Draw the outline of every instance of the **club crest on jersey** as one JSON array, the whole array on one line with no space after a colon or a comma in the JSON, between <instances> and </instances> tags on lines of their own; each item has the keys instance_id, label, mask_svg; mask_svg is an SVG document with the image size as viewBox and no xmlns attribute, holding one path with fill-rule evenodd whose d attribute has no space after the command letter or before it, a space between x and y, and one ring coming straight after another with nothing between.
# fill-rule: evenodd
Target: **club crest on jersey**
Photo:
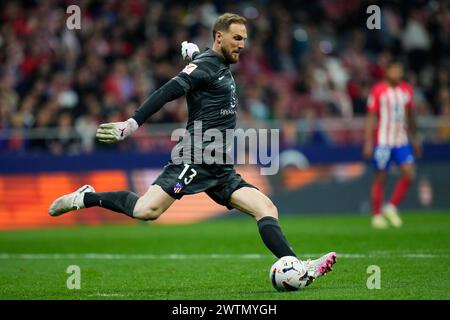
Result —
<instances>
[{"instance_id":1,"label":"club crest on jersey","mask_svg":"<svg viewBox=\"0 0 450 320\"><path fill-rule=\"evenodd\" d=\"M189 64L181 71L189 75L192 72L197 68L197 65L192 63Z\"/></svg>"},{"instance_id":2,"label":"club crest on jersey","mask_svg":"<svg viewBox=\"0 0 450 320\"><path fill-rule=\"evenodd\" d=\"M179 182L178 181L175 185L173 191L174 189L174 193L179 193L183 190L184 186L184 185Z\"/></svg>"}]
</instances>

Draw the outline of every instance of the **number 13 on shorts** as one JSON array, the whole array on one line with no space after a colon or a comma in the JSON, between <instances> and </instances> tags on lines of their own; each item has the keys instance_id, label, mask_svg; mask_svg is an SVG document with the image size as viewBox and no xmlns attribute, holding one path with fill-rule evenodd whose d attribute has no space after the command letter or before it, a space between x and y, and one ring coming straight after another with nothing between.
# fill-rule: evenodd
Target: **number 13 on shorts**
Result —
<instances>
[{"instance_id":1,"label":"number 13 on shorts","mask_svg":"<svg viewBox=\"0 0 450 320\"><path fill-rule=\"evenodd\" d=\"M190 174L186 177L185 177L183 181L184 181L185 185L188 185L194 178L197 174L197 172L194 168L190 168L190 165L186 164L184 164L184 168L178 177L178 179L183 179L189 169L189 171Z\"/></svg>"}]
</instances>

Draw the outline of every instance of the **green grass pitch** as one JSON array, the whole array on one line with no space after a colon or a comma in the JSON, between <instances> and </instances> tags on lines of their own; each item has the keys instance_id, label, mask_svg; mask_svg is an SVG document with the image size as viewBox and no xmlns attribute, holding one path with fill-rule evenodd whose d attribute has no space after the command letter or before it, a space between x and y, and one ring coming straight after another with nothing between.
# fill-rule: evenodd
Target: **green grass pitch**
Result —
<instances>
[{"instance_id":1,"label":"green grass pitch","mask_svg":"<svg viewBox=\"0 0 450 320\"><path fill-rule=\"evenodd\" d=\"M313 299L450 299L450 213L435 213L417 212L402 214L405 224L401 229L373 230L370 226L368 216L313 216L281 217L281 224L288 238L301 259L312 258L330 251L337 251L338 261L331 273L317 280L310 286L298 292L278 293L271 286L268 271L275 259L263 245L253 220L245 216L237 219L218 219L191 225L162 226L145 223L115 226L81 227L26 231L0 231L0 299L233 299L294 299L298 300ZM69 290L66 284L69 275L66 271L69 265L78 265L81 271L81 289ZM371 275L366 271L370 265L379 266L381 274L381 288L369 290L366 282Z\"/></svg>"}]
</instances>

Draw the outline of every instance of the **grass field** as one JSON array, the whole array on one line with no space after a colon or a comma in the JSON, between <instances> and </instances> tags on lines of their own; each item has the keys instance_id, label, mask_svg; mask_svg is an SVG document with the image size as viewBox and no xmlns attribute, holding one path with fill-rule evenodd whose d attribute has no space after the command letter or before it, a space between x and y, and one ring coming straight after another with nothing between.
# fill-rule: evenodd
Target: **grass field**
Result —
<instances>
[{"instance_id":1,"label":"grass field","mask_svg":"<svg viewBox=\"0 0 450 320\"><path fill-rule=\"evenodd\" d=\"M367 216L319 216L283 217L281 223L287 236L301 258L315 257L332 250L338 252L338 261L333 271L328 275L319 279L306 289L298 292L278 293L272 288L268 275L269 268L275 260L262 244L255 224L250 218L214 220L193 225L168 226L144 224L117 226L84 227L44 230L0 232L0 299L227 299L450 299L450 213L426 213L404 213L404 227L400 229L372 230ZM65 271L69 265L78 265L81 270L81 290L68 290L65 283L70 275ZM381 289L369 290L366 285L369 275L366 268L371 265L378 265L381 271Z\"/></svg>"}]
</instances>

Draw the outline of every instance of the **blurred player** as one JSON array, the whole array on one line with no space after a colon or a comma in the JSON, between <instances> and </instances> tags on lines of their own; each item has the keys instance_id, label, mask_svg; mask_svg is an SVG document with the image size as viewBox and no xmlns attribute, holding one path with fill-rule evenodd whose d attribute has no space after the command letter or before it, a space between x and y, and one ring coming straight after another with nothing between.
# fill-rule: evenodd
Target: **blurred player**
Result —
<instances>
[{"instance_id":1,"label":"blurred player","mask_svg":"<svg viewBox=\"0 0 450 320\"><path fill-rule=\"evenodd\" d=\"M69 211L96 206L100 206L142 220L155 220L172 205L174 201L186 195L204 192L216 202L230 209L235 208L252 216L256 219L260 235L265 245L276 257L289 256L296 256L279 226L277 209L270 199L236 173L233 164L196 164L195 159L177 165L172 159L146 193L141 197L129 191L105 192L96 192L89 184L72 193L56 199L49 209L50 215L57 216ZM152 115L162 108L165 103L186 95L188 110L187 130L190 136L194 135L194 121L202 121L202 132L214 128L219 130L224 136L227 129L236 129L236 109L237 103L234 79L230 70L230 65L238 62L247 38L246 19L238 15L226 13L217 19L213 27L213 47L200 53L195 43L182 42L182 54L185 59L194 59L181 72L153 93L137 110L133 117L124 122L101 124L97 132L97 138L104 143L113 143L124 139L129 136ZM311 281L330 271L336 259L336 254L332 252L315 260L306 261L308 271ZM203 151L206 146L203 142L193 147ZM174 150L183 146L179 142ZM223 144L222 149L228 149Z\"/></svg>"},{"instance_id":2,"label":"blurred player","mask_svg":"<svg viewBox=\"0 0 450 320\"><path fill-rule=\"evenodd\" d=\"M397 208L409 189L415 174L415 163L414 152L417 157L421 156L421 146L416 133L416 125L413 107L413 91L412 86L403 80L403 67L401 63L393 60L387 67L385 80L378 83L373 87L368 100L367 111L367 120L365 130L365 138L363 150L364 157L371 160L375 170L375 174L371 190L372 214L372 227L380 229L387 228L389 222L395 227L401 227L402 223ZM400 168L401 176L388 203L382 208L387 173L393 161Z\"/></svg>"}]
</instances>

